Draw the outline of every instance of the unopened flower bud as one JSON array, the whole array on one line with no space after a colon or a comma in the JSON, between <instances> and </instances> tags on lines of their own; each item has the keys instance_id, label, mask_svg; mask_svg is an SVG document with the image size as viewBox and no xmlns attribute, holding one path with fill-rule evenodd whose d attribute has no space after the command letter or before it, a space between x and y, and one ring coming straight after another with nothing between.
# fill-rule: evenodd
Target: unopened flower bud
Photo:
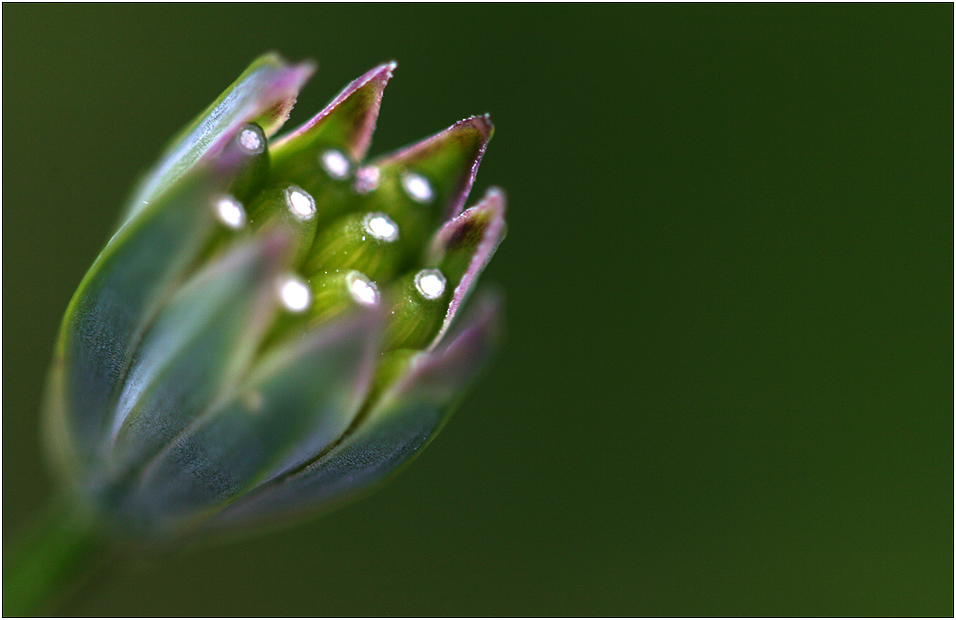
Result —
<instances>
[{"instance_id":1,"label":"unopened flower bud","mask_svg":"<svg viewBox=\"0 0 956 620\"><path fill-rule=\"evenodd\" d=\"M267 146L267 138L262 128L257 123L249 123L240 129L227 149L235 149L238 155L249 160L243 166L232 184L231 193L240 200L246 200L262 189L269 176L269 154Z\"/></svg>"},{"instance_id":2,"label":"unopened flower bud","mask_svg":"<svg viewBox=\"0 0 956 620\"><path fill-rule=\"evenodd\" d=\"M314 241L317 224L315 199L307 192L296 185L286 185L264 191L253 202L250 209L250 221L254 229L265 229L280 226L290 231L295 241L295 261L296 265L306 258Z\"/></svg>"},{"instance_id":3,"label":"unopened flower bud","mask_svg":"<svg viewBox=\"0 0 956 620\"><path fill-rule=\"evenodd\" d=\"M424 349L438 332L446 315L451 296L445 276L439 269L424 269L407 275L398 282L396 297L392 303L386 335L386 350L407 348L412 349Z\"/></svg>"},{"instance_id":4,"label":"unopened flower bud","mask_svg":"<svg viewBox=\"0 0 956 620\"><path fill-rule=\"evenodd\" d=\"M388 215L380 212L349 214L332 223L319 233L303 267L303 273L310 274L345 269L359 270L377 281L390 279L402 265L407 249L402 239L399 227Z\"/></svg>"},{"instance_id":5,"label":"unopened flower bud","mask_svg":"<svg viewBox=\"0 0 956 620\"><path fill-rule=\"evenodd\" d=\"M462 318L459 311L504 234L504 197L494 189L477 206L461 212L493 128L487 116L473 117L412 146L369 162L365 161L383 92L396 64L379 65L344 89L325 110L285 137L273 139L313 66L288 66L274 54L256 61L223 95L179 135L134 194L121 225L81 283L67 311L57 343L46 405L48 435L64 481L80 504L121 537L168 541L198 530L222 530L324 508L373 486L414 455L434 434L490 352L498 306L486 297Z\"/></svg>"},{"instance_id":6,"label":"unopened flower bud","mask_svg":"<svg viewBox=\"0 0 956 620\"><path fill-rule=\"evenodd\" d=\"M310 325L317 325L343 313L358 307L376 307L380 302L381 294L376 284L365 274L359 271L349 269L317 274L310 279L310 287L314 301L308 318Z\"/></svg>"}]
</instances>

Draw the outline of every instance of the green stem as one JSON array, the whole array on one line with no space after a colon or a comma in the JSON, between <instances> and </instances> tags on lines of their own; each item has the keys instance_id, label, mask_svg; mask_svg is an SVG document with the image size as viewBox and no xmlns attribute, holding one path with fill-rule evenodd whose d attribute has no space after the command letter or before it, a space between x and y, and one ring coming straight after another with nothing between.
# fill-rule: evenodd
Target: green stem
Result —
<instances>
[{"instance_id":1,"label":"green stem","mask_svg":"<svg viewBox=\"0 0 956 620\"><path fill-rule=\"evenodd\" d=\"M106 557L107 541L97 528L94 520L64 500L58 500L42 515L30 530L25 531L23 537L11 545L12 550L4 556L3 579L3 616L21 616L48 613Z\"/></svg>"}]
</instances>

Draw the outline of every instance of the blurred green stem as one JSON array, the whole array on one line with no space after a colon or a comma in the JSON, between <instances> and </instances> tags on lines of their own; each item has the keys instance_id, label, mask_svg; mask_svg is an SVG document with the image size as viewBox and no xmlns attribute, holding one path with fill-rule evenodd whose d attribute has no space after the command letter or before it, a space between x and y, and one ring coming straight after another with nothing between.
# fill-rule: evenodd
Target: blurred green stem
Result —
<instances>
[{"instance_id":1,"label":"blurred green stem","mask_svg":"<svg viewBox=\"0 0 956 620\"><path fill-rule=\"evenodd\" d=\"M103 537L90 516L78 510L70 502L58 498L25 533L23 537L10 545L4 558L3 575L3 616L46 615L99 564L107 557L107 539Z\"/></svg>"}]
</instances>

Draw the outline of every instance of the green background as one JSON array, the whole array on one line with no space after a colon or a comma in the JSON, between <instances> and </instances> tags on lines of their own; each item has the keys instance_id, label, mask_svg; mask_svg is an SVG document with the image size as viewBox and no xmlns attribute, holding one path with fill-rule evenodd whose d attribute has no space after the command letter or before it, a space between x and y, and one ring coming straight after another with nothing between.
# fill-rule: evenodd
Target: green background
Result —
<instances>
[{"instance_id":1,"label":"green background","mask_svg":"<svg viewBox=\"0 0 956 620\"><path fill-rule=\"evenodd\" d=\"M273 48L292 60L315 58L321 67L300 97L291 123L304 122L350 80L381 61L401 62L386 94L372 153L390 151L474 113L491 112L497 127L473 193L498 184L509 193L509 236L483 277L507 292L507 339L498 359L440 436L409 469L379 493L324 518L259 538L116 567L63 610L74 615L953 615L952 295L953 213L953 5L603 5L331 5L240 6L5 5L3 12L3 535L9 543L53 489L38 440L38 400L58 323L70 296L106 239L132 184L173 134L218 95L257 55Z\"/></svg>"}]
</instances>

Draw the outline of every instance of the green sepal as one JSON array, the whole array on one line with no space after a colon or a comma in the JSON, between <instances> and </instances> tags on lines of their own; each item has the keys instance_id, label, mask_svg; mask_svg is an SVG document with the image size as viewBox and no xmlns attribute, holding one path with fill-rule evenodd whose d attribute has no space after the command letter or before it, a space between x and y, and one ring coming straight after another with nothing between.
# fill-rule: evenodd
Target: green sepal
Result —
<instances>
[{"instance_id":1,"label":"green sepal","mask_svg":"<svg viewBox=\"0 0 956 620\"><path fill-rule=\"evenodd\" d=\"M318 155L327 148L341 149L354 163L363 160L371 141L379 111L384 90L397 65L393 61L376 67L351 83L344 89L318 114L293 132L280 138L273 143L276 165L273 172L280 176L304 172L305 168L300 168L295 160L308 160L309 166L319 166ZM310 171L317 171L318 167L309 167Z\"/></svg>"},{"instance_id":2,"label":"green sepal","mask_svg":"<svg viewBox=\"0 0 956 620\"><path fill-rule=\"evenodd\" d=\"M271 323L277 308L276 279L289 266L292 242L280 231L243 243L192 277L166 305L144 336L134 355L112 422L109 434L112 448L106 461L110 467L109 477L120 476L146 461L195 419L225 391L235 387L252 362L262 336Z\"/></svg>"},{"instance_id":3,"label":"green sepal","mask_svg":"<svg viewBox=\"0 0 956 620\"><path fill-rule=\"evenodd\" d=\"M377 361L381 317L377 311L354 313L347 318L268 352L232 396L189 426L147 467L122 511L130 528L161 536L174 535L253 487L305 464L340 437L353 421L367 393Z\"/></svg>"},{"instance_id":4,"label":"green sepal","mask_svg":"<svg viewBox=\"0 0 956 620\"><path fill-rule=\"evenodd\" d=\"M371 307L380 303L380 293L377 287L366 274L355 270L335 270L329 274L316 275L309 279L309 284L312 294L312 303L307 316L307 327L311 329L344 313L360 307ZM356 284L362 288L355 291Z\"/></svg>"},{"instance_id":5,"label":"green sepal","mask_svg":"<svg viewBox=\"0 0 956 620\"><path fill-rule=\"evenodd\" d=\"M248 123L239 129L225 150L234 149L248 160L232 183L230 193L243 203L247 202L252 196L263 188L269 177L270 157L267 138L263 129L255 123Z\"/></svg>"},{"instance_id":6,"label":"green sepal","mask_svg":"<svg viewBox=\"0 0 956 620\"><path fill-rule=\"evenodd\" d=\"M304 281L297 276L293 277L308 290L310 294L305 308L295 310L285 307L274 322L263 344L262 351L268 350L289 339L298 338L306 331L320 328L334 319L340 318L348 312L363 309L367 310L379 305L381 296L377 286L363 273L353 270L336 270L328 274L316 275Z\"/></svg>"},{"instance_id":7,"label":"green sepal","mask_svg":"<svg viewBox=\"0 0 956 620\"><path fill-rule=\"evenodd\" d=\"M490 188L480 202L446 223L434 236L426 264L440 269L446 277L453 292L441 329L435 337L432 346L436 346L450 327L460 309L467 300L480 275L505 237L507 229L504 217L506 200L503 192L498 188Z\"/></svg>"},{"instance_id":8,"label":"green sepal","mask_svg":"<svg viewBox=\"0 0 956 620\"><path fill-rule=\"evenodd\" d=\"M344 213L355 205L356 199L352 184L356 164L364 158L374 130L384 89L392 75L396 63L386 63L371 70L350 84L320 113L292 133L272 143L271 183L294 183L304 188L315 197L319 210L319 220L324 223Z\"/></svg>"},{"instance_id":9,"label":"green sepal","mask_svg":"<svg viewBox=\"0 0 956 620\"><path fill-rule=\"evenodd\" d=\"M427 296L418 282L422 276L443 278L439 270L417 270L407 274L394 285L390 299L390 309L386 331L384 349L388 351L399 349L423 349L436 337L443 323L452 295L452 289L443 280L441 292L434 296Z\"/></svg>"},{"instance_id":10,"label":"green sepal","mask_svg":"<svg viewBox=\"0 0 956 620\"><path fill-rule=\"evenodd\" d=\"M86 464L96 453L135 349L146 328L220 227L212 203L221 193L219 180L203 168L188 175L153 203L137 218L114 235L81 282L66 311L56 345L45 405L47 433L53 446L53 454L70 478L80 476Z\"/></svg>"},{"instance_id":11,"label":"green sepal","mask_svg":"<svg viewBox=\"0 0 956 620\"><path fill-rule=\"evenodd\" d=\"M256 122L268 136L273 135L286 120L299 91L316 68L311 61L289 66L277 53L269 53L259 58L198 117L171 140L158 163L139 184L125 210L123 221L128 221L165 191L209 153L216 155L245 123Z\"/></svg>"},{"instance_id":12,"label":"green sepal","mask_svg":"<svg viewBox=\"0 0 956 620\"><path fill-rule=\"evenodd\" d=\"M212 531L225 531L238 527L269 524L314 513L332 510L371 491L409 462L431 441L460 401L490 355L497 340L499 305L493 297L480 300L466 324L447 345L430 353L402 350L386 354L378 379L385 393L379 398L368 402L362 415L347 435L328 451L309 465L282 478L278 478L249 493L209 520L206 526Z\"/></svg>"},{"instance_id":13,"label":"green sepal","mask_svg":"<svg viewBox=\"0 0 956 620\"><path fill-rule=\"evenodd\" d=\"M314 242L317 228L317 216L315 199L307 192L296 185L287 185L280 187L272 188L261 193L249 207L249 219L251 227L255 230L282 229L293 239L294 251L293 265L299 265L307 256Z\"/></svg>"},{"instance_id":14,"label":"green sepal","mask_svg":"<svg viewBox=\"0 0 956 620\"><path fill-rule=\"evenodd\" d=\"M383 211L396 221L412 246L423 244L441 222L459 213L474 181L479 165L493 132L493 126L488 115L467 118L431 137L372 162L366 169L375 172L374 188L367 192L360 208L369 211Z\"/></svg>"}]
</instances>

